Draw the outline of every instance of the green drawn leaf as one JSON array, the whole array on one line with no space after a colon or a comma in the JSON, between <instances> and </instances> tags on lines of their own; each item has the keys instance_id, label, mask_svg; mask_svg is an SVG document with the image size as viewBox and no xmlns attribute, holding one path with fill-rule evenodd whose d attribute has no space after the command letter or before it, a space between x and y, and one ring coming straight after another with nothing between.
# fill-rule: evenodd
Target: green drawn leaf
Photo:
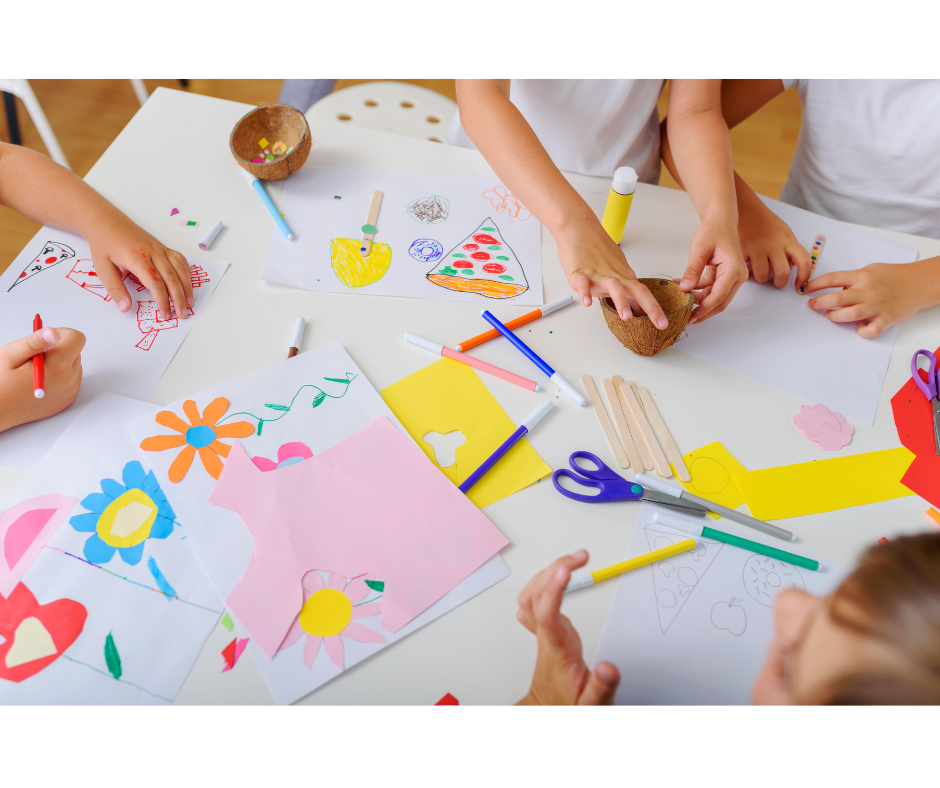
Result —
<instances>
[{"instance_id":1,"label":"green drawn leaf","mask_svg":"<svg viewBox=\"0 0 940 788\"><path fill-rule=\"evenodd\" d=\"M326 396L325 392L320 391L316 396L311 403L311 407L314 408L318 407L325 400Z\"/></svg>"},{"instance_id":2,"label":"green drawn leaf","mask_svg":"<svg viewBox=\"0 0 940 788\"><path fill-rule=\"evenodd\" d=\"M122 672L121 660L117 649L113 639L112 633L109 632L105 642L104 653L107 666L109 671L115 679L120 679Z\"/></svg>"},{"instance_id":3,"label":"green drawn leaf","mask_svg":"<svg viewBox=\"0 0 940 788\"><path fill-rule=\"evenodd\" d=\"M325 377L324 380L332 382L342 383L343 384L347 384L350 382L349 379L344 378L344 379L333 378Z\"/></svg>"},{"instance_id":4,"label":"green drawn leaf","mask_svg":"<svg viewBox=\"0 0 940 788\"><path fill-rule=\"evenodd\" d=\"M290 407L278 404L267 404L264 406L274 410L281 411L289 411Z\"/></svg>"},{"instance_id":5,"label":"green drawn leaf","mask_svg":"<svg viewBox=\"0 0 940 788\"><path fill-rule=\"evenodd\" d=\"M373 590L379 592L384 592L385 583L383 581L366 579L365 582L368 587Z\"/></svg>"},{"instance_id":6,"label":"green drawn leaf","mask_svg":"<svg viewBox=\"0 0 940 788\"><path fill-rule=\"evenodd\" d=\"M257 435L260 436L261 435L264 421L263 419L259 419L259 422L257 431Z\"/></svg>"}]
</instances>

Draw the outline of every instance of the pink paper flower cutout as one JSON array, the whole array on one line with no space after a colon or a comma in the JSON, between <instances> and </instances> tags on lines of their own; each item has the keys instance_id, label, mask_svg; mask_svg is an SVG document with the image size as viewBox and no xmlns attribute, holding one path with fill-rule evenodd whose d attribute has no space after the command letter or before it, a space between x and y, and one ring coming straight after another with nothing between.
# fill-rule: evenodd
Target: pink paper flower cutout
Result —
<instances>
[{"instance_id":1,"label":"pink paper flower cutout","mask_svg":"<svg viewBox=\"0 0 940 788\"><path fill-rule=\"evenodd\" d=\"M387 643L386 638L382 634L354 620L380 614L382 605L377 599L362 603L373 589L384 588L382 583L373 580L364 575L347 582L345 577L329 572L329 583L325 587L318 571L310 571L303 577L304 604L278 650L283 650L291 646L303 635L307 636L304 645L304 661L308 669L312 666L323 643L331 661L342 671L345 665L345 656L342 638L348 638L359 642L376 643ZM366 583L367 579L371 581L372 587Z\"/></svg>"},{"instance_id":2,"label":"pink paper flower cutout","mask_svg":"<svg viewBox=\"0 0 940 788\"><path fill-rule=\"evenodd\" d=\"M814 406L803 406L798 414L792 418L793 423L801 430L805 438L816 443L825 451L837 451L850 443L854 428L848 423L843 415L832 411L824 405L818 404Z\"/></svg>"},{"instance_id":3,"label":"pink paper flower cutout","mask_svg":"<svg viewBox=\"0 0 940 788\"><path fill-rule=\"evenodd\" d=\"M302 461L313 457L312 451L304 444L300 442L292 442L283 445L278 449L277 458L277 462L271 460L264 457L253 457L252 462L263 472L273 471Z\"/></svg>"}]
</instances>

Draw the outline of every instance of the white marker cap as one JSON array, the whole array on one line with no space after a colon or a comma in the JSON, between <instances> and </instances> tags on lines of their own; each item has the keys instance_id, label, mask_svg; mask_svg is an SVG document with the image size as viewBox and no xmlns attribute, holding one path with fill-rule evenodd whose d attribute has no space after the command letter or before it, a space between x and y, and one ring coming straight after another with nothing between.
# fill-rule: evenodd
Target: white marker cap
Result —
<instances>
[{"instance_id":1,"label":"white marker cap","mask_svg":"<svg viewBox=\"0 0 940 788\"><path fill-rule=\"evenodd\" d=\"M583 407L587 405L588 401L580 391L558 373L556 372L550 379L565 393L580 406Z\"/></svg>"},{"instance_id":2,"label":"white marker cap","mask_svg":"<svg viewBox=\"0 0 940 788\"><path fill-rule=\"evenodd\" d=\"M543 317L557 310L570 304L574 298L570 294L540 307L540 310Z\"/></svg>"},{"instance_id":3,"label":"white marker cap","mask_svg":"<svg viewBox=\"0 0 940 788\"><path fill-rule=\"evenodd\" d=\"M635 476L635 481L644 487L679 498L683 490L664 481L647 475L642 473L637 473Z\"/></svg>"},{"instance_id":4,"label":"white marker cap","mask_svg":"<svg viewBox=\"0 0 940 788\"><path fill-rule=\"evenodd\" d=\"M198 248L203 251L207 251L223 227L223 222L219 219L210 228L206 235L198 245Z\"/></svg>"},{"instance_id":5,"label":"white marker cap","mask_svg":"<svg viewBox=\"0 0 940 788\"><path fill-rule=\"evenodd\" d=\"M444 345L434 342L409 332L405 332L404 338L410 343L418 346L438 355L441 355Z\"/></svg>"},{"instance_id":6,"label":"white marker cap","mask_svg":"<svg viewBox=\"0 0 940 788\"><path fill-rule=\"evenodd\" d=\"M40 388L36 389L34 389L34 397L38 399L40 399L44 398L45 394L45 393L44 389Z\"/></svg>"},{"instance_id":7,"label":"white marker cap","mask_svg":"<svg viewBox=\"0 0 940 788\"><path fill-rule=\"evenodd\" d=\"M638 179L637 174L633 168L627 166L618 168L615 172L613 177L612 188L616 193L623 195L629 195L634 193Z\"/></svg>"},{"instance_id":8,"label":"white marker cap","mask_svg":"<svg viewBox=\"0 0 940 788\"><path fill-rule=\"evenodd\" d=\"M544 417L553 407L553 403L550 401L546 401L524 422L522 426L526 427L527 431L531 431Z\"/></svg>"},{"instance_id":9,"label":"white marker cap","mask_svg":"<svg viewBox=\"0 0 940 788\"><path fill-rule=\"evenodd\" d=\"M305 327L305 320L303 317L299 317L296 321L290 347L300 349L303 334Z\"/></svg>"},{"instance_id":10,"label":"white marker cap","mask_svg":"<svg viewBox=\"0 0 940 788\"><path fill-rule=\"evenodd\" d=\"M590 574L572 575L565 589L564 593L566 593L588 587L592 586L594 583L594 577Z\"/></svg>"},{"instance_id":11,"label":"white marker cap","mask_svg":"<svg viewBox=\"0 0 940 788\"><path fill-rule=\"evenodd\" d=\"M655 522L674 527L687 532L695 536L702 536L704 526L674 515L658 511L653 513L653 518Z\"/></svg>"}]
</instances>

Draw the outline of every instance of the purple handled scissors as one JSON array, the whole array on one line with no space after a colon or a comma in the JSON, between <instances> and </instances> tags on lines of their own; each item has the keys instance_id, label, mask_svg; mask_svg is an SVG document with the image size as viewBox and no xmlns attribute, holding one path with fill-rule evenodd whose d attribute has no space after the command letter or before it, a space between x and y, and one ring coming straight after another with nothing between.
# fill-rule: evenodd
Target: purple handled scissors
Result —
<instances>
[{"instance_id":1,"label":"purple handled scissors","mask_svg":"<svg viewBox=\"0 0 940 788\"><path fill-rule=\"evenodd\" d=\"M924 395L931 403L932 407L936 454L940 455L940 400L937 395L940 391L940 379L937 372L937 356L928 350L922 349L915 352L911 364L912 376L916 385ZM922 354L930 361L927 373L927 382L922 381L918 368L918 359Z\"/></svg>"},{"instance_id":2,"label":"purple handled scissors","mask_svg":"<svg viewBox=\"0 0 940 788\"><path fill-rule=\"evenodd\" d=\"M636 483L626 480L610 468L594 454L586 451L576 451L570 455L569 461L572 471L565 468L553 471L553 484L560 493L576 501L591 503L599 503L619 501L645 501L671 507L695 516L705 516L707 509L693 502L647 489ZM567 478L579 486L599 490L597 494L581 494L565 488L559 482L559 478ZM588 468L578 463L577 460L587 460L593 463L597 468Z\"/></svg>"}]
</instances>

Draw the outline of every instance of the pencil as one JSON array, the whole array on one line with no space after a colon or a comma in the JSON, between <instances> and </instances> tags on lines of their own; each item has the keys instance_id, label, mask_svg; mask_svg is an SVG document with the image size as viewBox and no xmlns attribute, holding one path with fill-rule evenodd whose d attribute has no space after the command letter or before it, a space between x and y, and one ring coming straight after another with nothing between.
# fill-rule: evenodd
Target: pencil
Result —
<instances>
[{"instance_id":1,"label":"pencil","mask_svg":"<svg viewBox=\"0 0 940 788\"><path fill-rule=\"evenodd\" d=\"M571 303L573 299L571 294L541 307L520 317L505 323L506 328L511 330L543 317ZM465 352L470 349L500 336L499 330L492 329L467 340L455 346L457 351Z\"/></svg>"},{"instance_id":2,"label":"pencil","mask_svg":"<svg viewBox=\"0 0 940 788\"><path fill-rule=\"evenodd\" d=\"M39 353L32 357L33 371L33 378L34 398L41 399L45 396L44 381L44 353ZM33 331L40 330L43 326L42 320L39 314L36 314L33 322Z\"/></svg>"}]
</instances>

